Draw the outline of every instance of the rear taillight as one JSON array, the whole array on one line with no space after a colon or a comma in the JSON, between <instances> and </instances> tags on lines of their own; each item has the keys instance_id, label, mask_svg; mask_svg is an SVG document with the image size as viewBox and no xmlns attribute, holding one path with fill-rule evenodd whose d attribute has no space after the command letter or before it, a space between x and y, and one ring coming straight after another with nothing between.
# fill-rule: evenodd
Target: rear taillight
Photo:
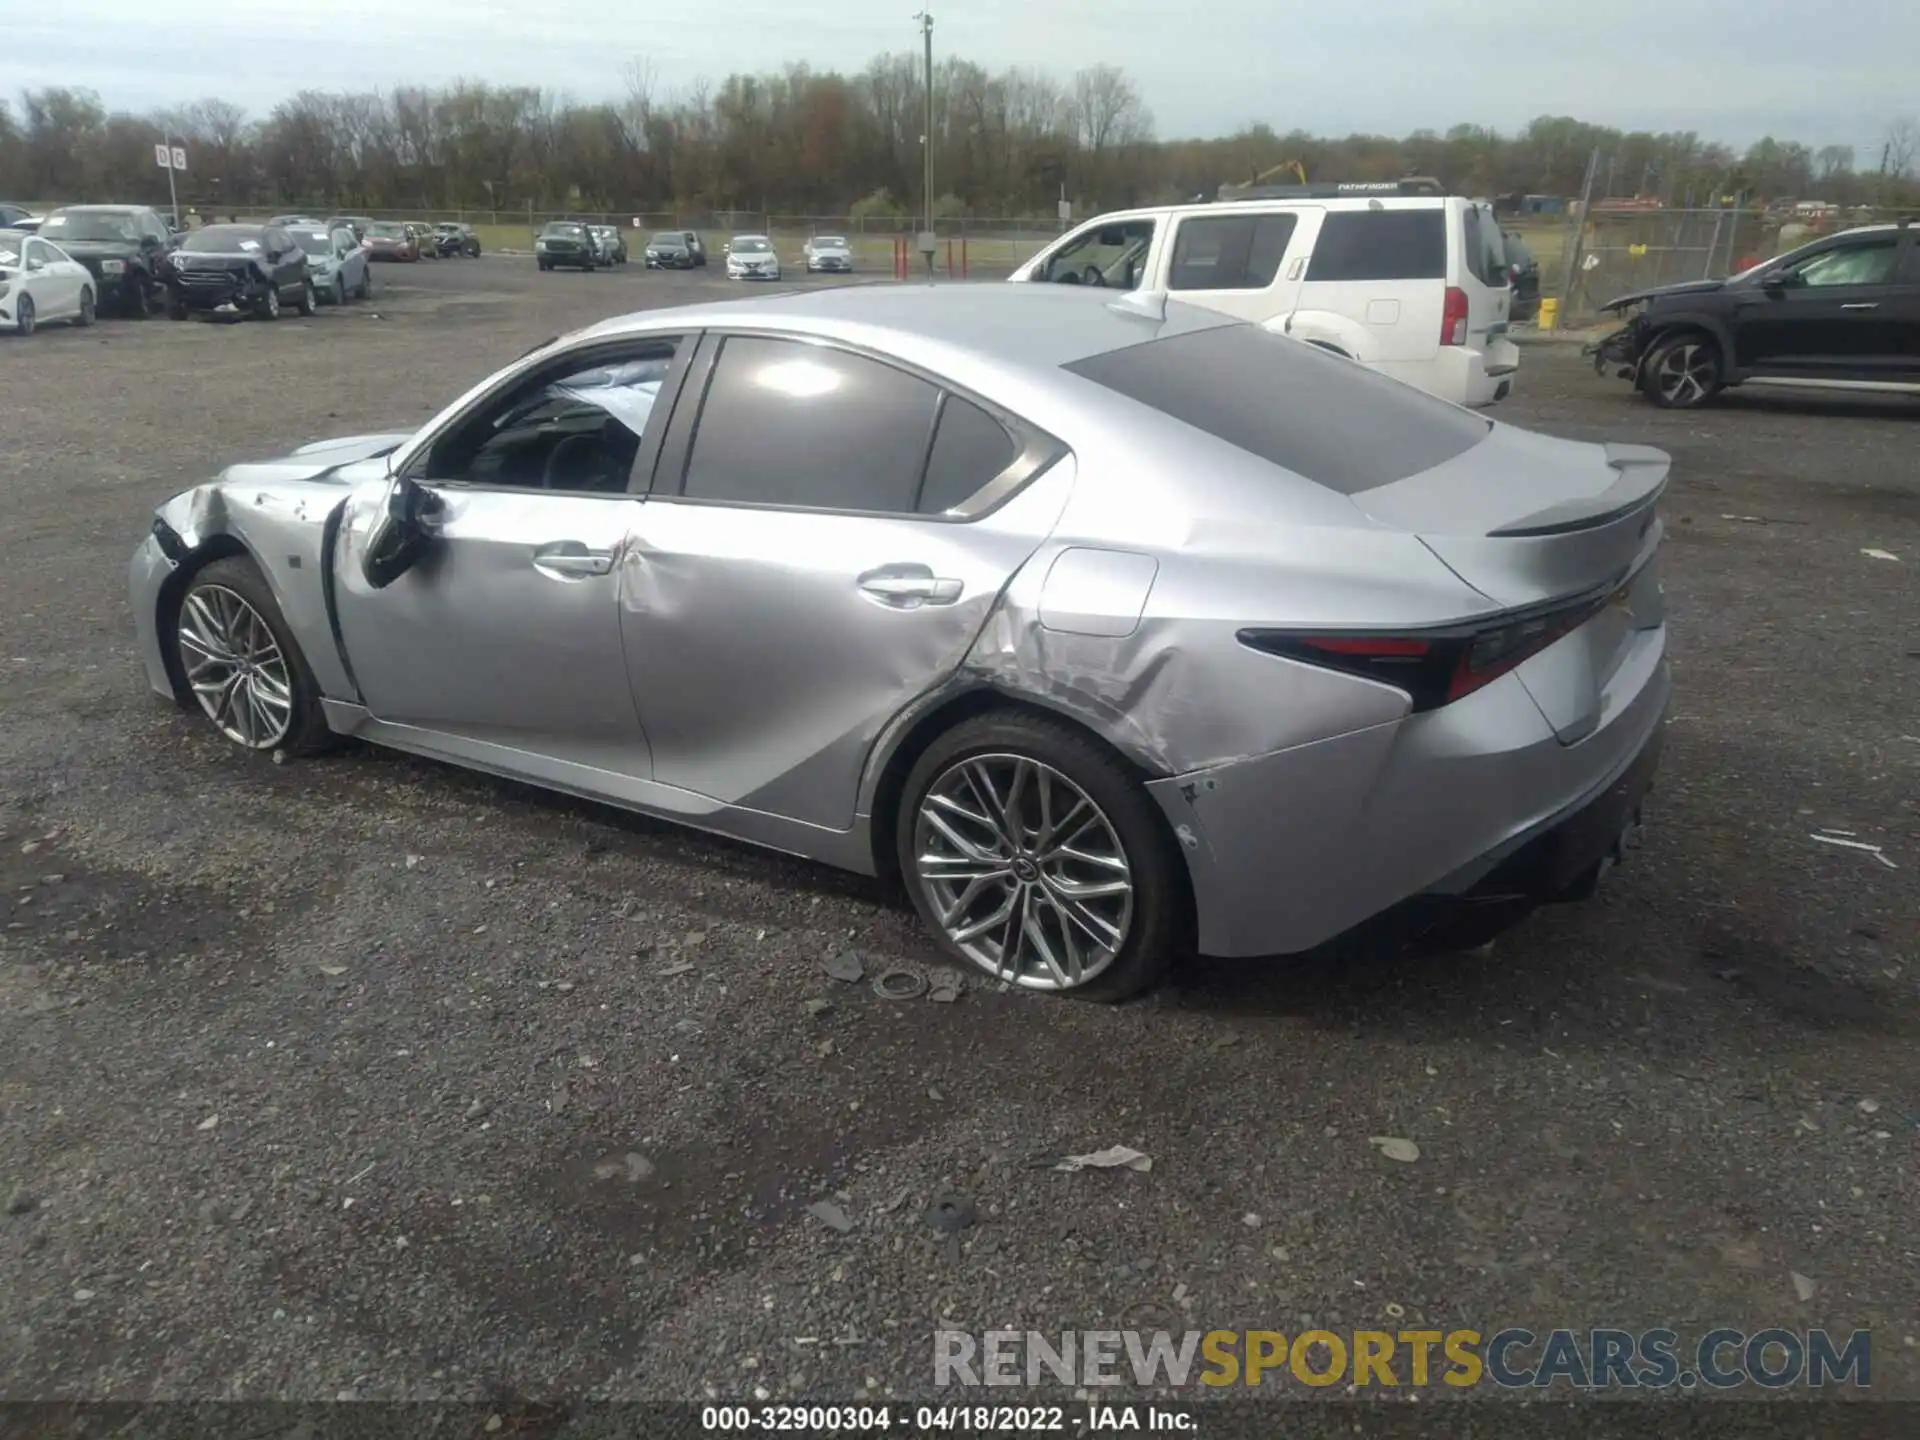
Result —
<instances>
[{"instance_id":1,"label":"rear taillight","mask_svg":"<svg viewBox=\"0 0 1920 1440\"><path fill-rule=\"evenodd\" d=\"M1574 631L1605 608L1620 592L1615 590L1607 595L1525 613L1511 613L1485 625L1397 635L1327 635L1272 631L1242 631L1238 638L1252 649L1394 686L1409 695L1414 713L1437 709L1483 688Z\"/></svg>"},{"instance_id":2,"label":"rear taillight","mask_svg":"<svg viewBox=\"0 0 1920 1440\"><path fill-rule=\"evenodd\" d=\"M1440 344L1444 346L1464 346L1467 338L1469 311L1469 302L1465 291L1457 287L1448 287L1445 292Z\"/></svg>"}]
</instances>

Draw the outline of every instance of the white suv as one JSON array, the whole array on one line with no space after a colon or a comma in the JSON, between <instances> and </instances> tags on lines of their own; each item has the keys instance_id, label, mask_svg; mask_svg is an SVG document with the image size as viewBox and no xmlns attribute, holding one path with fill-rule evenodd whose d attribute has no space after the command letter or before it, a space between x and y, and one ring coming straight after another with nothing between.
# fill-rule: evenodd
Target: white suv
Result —
<instances>
[{"instance_id":1,"label":"white suv","mask_svg":"<svg viewBox=\"0 0 1920 1440\"><path fill-rule=\"evenodd\" d=\"M1151 291L1248 320L1330 349L1447 400L1474 407L1492 404L1510 393L1520 353L1507 334L1511 292L1497 221L1486 205L1445 193L1435 181L1395 182L1243 187L1231 199L1117 212L1097 217L1064 236L1014 272L1012 281L1093 284L1125 291Z\"/></svg>"}]
</instances>

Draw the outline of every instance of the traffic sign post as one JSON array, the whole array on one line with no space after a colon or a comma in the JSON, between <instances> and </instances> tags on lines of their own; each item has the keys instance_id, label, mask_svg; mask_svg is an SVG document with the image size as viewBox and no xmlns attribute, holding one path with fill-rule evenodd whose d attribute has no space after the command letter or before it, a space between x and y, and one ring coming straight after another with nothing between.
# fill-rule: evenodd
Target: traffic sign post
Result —
<instances>
[{"instance_id":1,"label":"traffic sign post","mask_svg":"<svg viewBox=\"0 0 1920 1440\"><path fill-rule=\"evenodd\" d=\"M157 165L167 171L173 227L178 230L181 222L175 177L177 172L183 172L187 165L187 153L184 147L173 146L164 142L155 144L154 149Z\"/></svg>"}]
</instances>

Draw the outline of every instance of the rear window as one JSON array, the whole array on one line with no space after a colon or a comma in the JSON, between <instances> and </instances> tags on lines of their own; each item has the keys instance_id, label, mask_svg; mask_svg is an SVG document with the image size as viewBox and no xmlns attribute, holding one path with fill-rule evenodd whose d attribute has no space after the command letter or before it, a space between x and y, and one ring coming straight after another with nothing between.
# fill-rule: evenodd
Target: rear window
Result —
<instances>
[{"instance_id":1,"label":"rear window","mask_svg":"<svg viewBox=\"0 0 1920 1440\"><path fill-rule=\"evenodd\" d=\"M1065 369L1328 488L1349 495L1401 480L1455 458L1486 438L1491 421L1345 359L1251 325L1229 325L1150 341L1070 363Z\"/></svg>"},{"instance_id":2,"label":"rear window","mask_svg":"<svg viewBox=\"0 0 1920 1440\"><path fill-rule=\"evenodd\" d=\"M1445 279L1447 271L1447 247L1444 209L1437 206L1413 209L1333 211L1325 216L1305 277L1307 281L1369 281Z\"/></svg>"}]
</instances>

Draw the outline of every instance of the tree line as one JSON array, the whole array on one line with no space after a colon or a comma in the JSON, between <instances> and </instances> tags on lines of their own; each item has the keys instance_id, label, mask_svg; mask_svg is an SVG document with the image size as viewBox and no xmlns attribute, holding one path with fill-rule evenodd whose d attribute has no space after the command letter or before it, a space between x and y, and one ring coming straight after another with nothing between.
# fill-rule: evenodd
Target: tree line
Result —
<instances>
[{"instance_id":1,"label":"tree line","mask_svg":"<svg viewBox=\"0 0 1920 1440\"><path fill-rule=\"evenodd\" d=\"M167 175L155 165L154 144L169 140L189 149L180 200L209 212L293 203L358 209L656 211L703 209L823 215L920 213L926 97L918 55L879 55L857 74L814 71L803 64L663 94L646 61L629 64L619 98L590 103L538 88L470 82L362 93L299 92L259 117L217 98L145 115L107 109L93 91L57 86L23 91L17 105L0 99L0 194L32 202L93 200L164 201ZM1766 138L1741 153L1690 132L1626 132L1565 117L1541 117L1515 135L1471 125L1407 135L1326 137L1259 124L1213 139L1156 139L1152 114L1131 78L1113 65L1090 66L1064 79L1022 68L995 73L953 57L936 68L934 88L935 211L942 216L1051 217L1064 197L1078 213L1187 198L1295 161L1313 178L1366 180L1431 175L1466 193L1579 195L1596 150L1595 195L1655 196L1672 205L1712 205L1724 194L1902 205L1920 198L1920 122L1891 121L1882 151L1857 170L1854 151Z\"/></svg>"}]
</instances>

